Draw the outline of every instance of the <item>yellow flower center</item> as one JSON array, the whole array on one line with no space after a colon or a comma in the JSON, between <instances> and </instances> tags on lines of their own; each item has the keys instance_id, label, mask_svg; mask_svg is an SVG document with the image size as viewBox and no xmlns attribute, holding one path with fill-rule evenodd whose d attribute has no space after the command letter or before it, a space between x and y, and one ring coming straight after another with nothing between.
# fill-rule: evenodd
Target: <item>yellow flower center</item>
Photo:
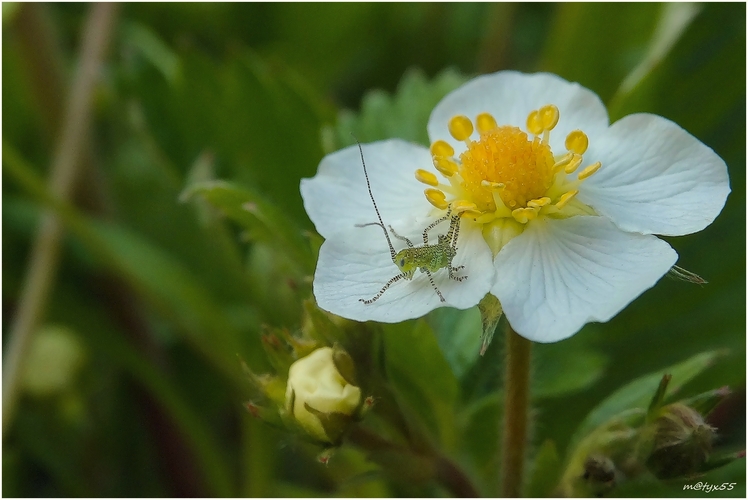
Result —
<instances>
[{"instance_id":1,"label":"yellow flower center","mask_svg":"<svg viewBox=\"0 0 748 500\"><path fill-rule=\"evenodd\" d=\"M594 214L594 210L575 199L579 185L602 166L598 161L577 172L588 146L588 136L579 129L568 134L565 142L566 152L555 156L548 141L561 115L556 105L547 105L527 115L526 132L513 125L498 125L494 117L487 113L482 113L476 117L475 124L466 116L454 116L448 123L449 131L453 138L466 144L466 150L457 157L451 145L439 139L430 146L435 169L449 182L444 184L433 173L420 169L416 171L416 179L429 186L424 192L428 201L438 209L444 210L451 206L452 210L483 224L484 235L495 253L512 237L522 232L527 223L541 216L563 218L583 214ZM477 140L470 139L476 129L479 135Z\"/></svg>"}]
</instances>

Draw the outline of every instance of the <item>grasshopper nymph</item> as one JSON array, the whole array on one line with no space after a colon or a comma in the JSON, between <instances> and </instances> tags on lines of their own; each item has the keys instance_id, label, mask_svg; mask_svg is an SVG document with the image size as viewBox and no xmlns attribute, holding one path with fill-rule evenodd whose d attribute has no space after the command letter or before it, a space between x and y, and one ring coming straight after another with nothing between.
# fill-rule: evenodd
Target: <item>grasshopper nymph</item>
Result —
<instances>
[{"instance_id":1,"label":"grasshopper nymph","mask_svg":"<svg viewBox=\"0 0 748 500\"><path fill-rule=\"evenodd\" d=\"M460 222L461 218L459 214L453 214L450 205L445 215L431 223L423 232L423 239L424 245L416 247L408 238L397 234L391 226L388 226L394 237L406 242L409 247L396 252L383 222L372 193L361 145L357 141L360 153L368 190L379 221L365 224L356 224L357 228L376 225L382 228L388 243L392 260L401 272L389 280L377 294L370 299L358 299L368 305L378 300L391 285L403 279L411 280L414 276L416 270L426 273L430 282L441 302L445 302L445 298L434 282L432 273L447 267L450 279L457 281L464 281L468 276L455 276L455 272L464 268L464 266L452 267L452 260L456 256ZM442 222L450 219L450 226L446 235L438 235L438 242L434 244L429 244L428 232Z\"/></svg>"}]
</instances>

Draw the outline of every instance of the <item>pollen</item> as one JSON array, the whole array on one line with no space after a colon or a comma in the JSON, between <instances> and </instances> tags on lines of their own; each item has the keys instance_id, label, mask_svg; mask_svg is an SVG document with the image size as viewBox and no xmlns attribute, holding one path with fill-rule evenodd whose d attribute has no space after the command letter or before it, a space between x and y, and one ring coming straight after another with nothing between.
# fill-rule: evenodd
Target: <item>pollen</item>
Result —
<instances>
[{"instance_id":1,"label":"pollen","mask_svg":"<svg viewBox=\"0 0 748 500\"><path fill-rule=\"evenodd\" d=\"M529 112L524 124L500 124L494 116L486 112L478 114L473 120L463 115L455 115L447 123L451 138L465 144L462 148L440 139L431 144L430 150L435 169L449 181L441 184L436 176L420 169L415 172L416 179L429 186L424 192L429 203L441 211L451 207L453 212L495 229L484 231L484 237L497 237L495 228L506 227L521 228L542 217L564 218L595 211L581 206L579 201L568 207L579 191L579 186L602 167L600 162L593 163L579 171L589 147L589 137L581 130L574 130L567 135L564 142L566 151L552 152L550 136L561 120L561 111L554 104L547 104ZM493 250L501 247L488 242ZM509 226L502 221L512 221Z\"/></svg>"},{"instance_id":2,"label":"pollen","mask_svg":"<svg viewBox=\"0 0 748 500\"><path fill-rule=\"evenodd\" d=\"M553 166L555 162L549 146L538 140L531 140L527 134L516 127L506 126L496 127L481 134L479 141L471 141L467 150L460 157L462 165L459 171L464 181L463 188L470 193L472 199L481 210L488 210L495 205L492 193L483 186L483 181L498 183L504 186L499 193L504 205L512 209L526 207L529 200L543 197L553 181Z\"/></svg>"}]
</instances>

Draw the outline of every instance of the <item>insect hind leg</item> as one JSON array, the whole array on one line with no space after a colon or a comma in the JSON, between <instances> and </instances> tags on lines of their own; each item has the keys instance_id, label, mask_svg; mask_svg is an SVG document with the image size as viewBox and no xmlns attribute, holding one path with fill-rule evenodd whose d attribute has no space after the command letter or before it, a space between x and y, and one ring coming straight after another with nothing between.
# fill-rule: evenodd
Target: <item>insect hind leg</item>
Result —
<instances>
[{"instance_id":1,"label":"insect hind leg","mask_svg":"<svg viewBox=\"0 0 748 500\"><path fill-rule=\"evenodd\" d=\"M444 297L436 285L434 281L432 273L427 269L423 268L422 269L427 275L431 284L439 298L441 302L446 302L446 301Z\"/></svg>"},{"instance_id":2,"label":"insect hind leg","mask_svg":"<svg viewBox=\"0 0 748 500\"><path fill-rule=\"evenodd\" d=\"M390 286L400 280L407 277L409 273L402 273L390 279L376 295L370 299L359 299L359 301L364 303L368 305L374 302L379 299Z\"/></svg>"},{"instance_id":3,"label":"insect hind leg","mask_svg":"<svg viewBox=\"0 0 748 500\"><path fill-rule=\"evenodd\" d=\"M425 245L429 245L428 236L428 232L442 222L450 218L452 212L451 205L445 215L431 223L431 224L424 229L423 234L423 241Z\"/></svg>"},{"instance_id":4,"label":"insect hind leg","mask_svg":"<svg viewBox=\"0 0 748 500\"><path fill-rule=\"evenodd\" d=\"M465 280L469 277L467 276L455 276L454 272L455 273L465 267L466 266L462 265L455 267L449 266L449 277L454 280L460 282Z\"/></svg>"}]
</instances>

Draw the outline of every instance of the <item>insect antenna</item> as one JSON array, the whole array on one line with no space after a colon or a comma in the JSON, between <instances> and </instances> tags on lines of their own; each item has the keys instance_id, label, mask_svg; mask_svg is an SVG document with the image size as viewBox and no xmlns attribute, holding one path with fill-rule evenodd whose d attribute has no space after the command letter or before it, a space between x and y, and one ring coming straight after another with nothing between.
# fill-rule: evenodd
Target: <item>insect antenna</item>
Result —
<instances>
[{"instance_id":1,"label":"insect antenna","mask_svg":"<svg viewBox=\"0 0 748 500\"><path fill-rule=\"evenodd\" d=\"M359 149L366 180L367 188L378 218L379 224L382 228L388 243L391 255L392 260L394 263L395 259L396 253L392 244L389 236L383 222L371 190L370 183L367 170L365 164L363 152L362 147L358 140L354 135L354 138L356 141ZM372 224L367 224L363 225L357 225L361 227Z\"/></svg>"}]
</instances>

